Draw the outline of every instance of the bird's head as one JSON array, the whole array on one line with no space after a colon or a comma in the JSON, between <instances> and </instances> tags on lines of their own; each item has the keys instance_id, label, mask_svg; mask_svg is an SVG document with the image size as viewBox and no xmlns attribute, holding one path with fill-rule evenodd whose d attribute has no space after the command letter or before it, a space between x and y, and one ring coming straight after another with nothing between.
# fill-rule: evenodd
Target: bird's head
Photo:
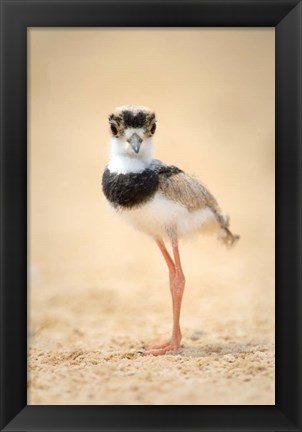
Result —
<instances>
[{"instance_id":1,"label":"bird's head","mask_svg":"<svg viewBox=\"0 0 302 432\"><path fill-rule=\"evenodd\" d=\"M109 122L112 136L111 145L111 153L115 156L125 156L138 159L148 159L152 157L152 138L155 132L156 126L156 118L154 113L147 107L131 105L126 105L115 109L113 113L109 115Z\"/></svg>"}]
</instances>

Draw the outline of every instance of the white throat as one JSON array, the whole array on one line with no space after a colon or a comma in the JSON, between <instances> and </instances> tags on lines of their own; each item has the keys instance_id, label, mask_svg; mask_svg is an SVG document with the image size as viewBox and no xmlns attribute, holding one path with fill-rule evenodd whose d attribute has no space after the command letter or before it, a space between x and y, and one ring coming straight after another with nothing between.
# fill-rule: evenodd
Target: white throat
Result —
<instances>
[{"instance_id":1,"label":"white throat","mask_svg":"<svg viewBox=\"0 0 302 432\"><path fill-rule=\"evenodd\" d=\"M152 159L149 160L129 157L129 156L116 155L111 157L107 166L111 173L125 174L131 172L141 172L145 170L151 163Z\"/></svg>"},{"instance_id":2,"label":"white throat","mask_svg":"<svg viewBox=\"0 0 302 432\"><path fill-rule=\"evenodd\" d=\"M127 142L123 141L113 138L111 141L109 162L107 166L109 170L113 173L124 174L131 172L142 172L151 164L152 160L152 147L153 147L151 139L145 140L138 155L133 155L133 150Z\"/></svg>"}]
</instances>

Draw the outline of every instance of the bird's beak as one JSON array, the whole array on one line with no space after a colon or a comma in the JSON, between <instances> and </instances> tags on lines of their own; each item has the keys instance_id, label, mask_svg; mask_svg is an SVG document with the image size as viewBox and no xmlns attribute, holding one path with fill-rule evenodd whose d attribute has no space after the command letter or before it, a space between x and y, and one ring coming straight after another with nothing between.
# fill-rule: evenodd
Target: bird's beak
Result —
<instances>
[{"instance_id":1,"label":"bird's beak","mask_svg":"<svg viewBox=\"0 0 302 432\"><path fill-rule=\"evenodd\" d=\"M131 137L126 141L129 142L133 149L135 153L139 153L140 147L143 140L137 133L135 133L131 135Z\"/></svg>"}]
</instances>

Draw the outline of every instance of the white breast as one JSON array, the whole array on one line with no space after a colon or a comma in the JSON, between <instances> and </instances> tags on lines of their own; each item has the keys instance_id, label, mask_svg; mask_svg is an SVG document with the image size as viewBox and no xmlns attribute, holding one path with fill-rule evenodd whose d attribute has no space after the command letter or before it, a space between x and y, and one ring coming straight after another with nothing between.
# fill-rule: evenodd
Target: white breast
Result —
<instances>
[{"instance_id":1,"label":"white breast","mask_svg":"<svg viewBox=\"0 0 302 432\"><path fill-rule=\"evenodd\" d=\"M161 193L157 192L152 200L137 208L121 210L119 213L126 221L130 223L136 228L152 236L166 237L170 229L176 227L178 236L182 236L202 228L203 225L207 225L211 221L217 221L213 213L209 207L190 212L183 205L168 199Z\"/></svg>"}]
</instances>

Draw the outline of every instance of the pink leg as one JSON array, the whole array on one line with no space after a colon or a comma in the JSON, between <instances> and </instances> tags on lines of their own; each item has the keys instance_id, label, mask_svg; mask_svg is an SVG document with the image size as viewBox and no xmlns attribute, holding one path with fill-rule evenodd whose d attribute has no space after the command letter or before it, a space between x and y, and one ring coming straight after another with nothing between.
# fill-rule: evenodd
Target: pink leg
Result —
<instances>
[{"instance_id":1,"label":"pink leg","mask_svg":"<svg viewBox=\"0 0 302 432\"><path fill-rule=\"evenodd\" d=\"M166 248L162 240L156 240L159 247L166 261L169 270L170 288L172 297L173 313L173 325L172 336L170 340L160 344L152 344L145 346L145 355L162 355L169 351L173 351L175 353L179 348L182 336L179 325L181 304L185 283L185 279L182 271L177 241L173 241L172 244L175 263L173 261Z\"/></svg>"},{"instance_id":2,"label":"pink leg","mask_svg":"<svg viewBox=\"0 0 302 432\"><path fill-rule=\"evenodd\" d=\"M173 311L173 326L172 337L171 341L175 347L174 350L176 350L179 348L182 336L180 328L180 317L181 305L185 284L185 276L184 276L181 264L178 246L177 239L172 243L175 265L175 275L172 282L172 287Z\"/></svg>"},{"instance_id":3,"label":"pink leg","mask_svg":"<svg viewBox=\"0 0 302 432\"><path fill-rule=\"evenodd\" d=\"M167 264L169 270L170 276L175 274L175 265L169 253L166 248L164 243L161 239L157 239L156 242L160 249L164 257Z\"/></svg>"}]
</instances>

